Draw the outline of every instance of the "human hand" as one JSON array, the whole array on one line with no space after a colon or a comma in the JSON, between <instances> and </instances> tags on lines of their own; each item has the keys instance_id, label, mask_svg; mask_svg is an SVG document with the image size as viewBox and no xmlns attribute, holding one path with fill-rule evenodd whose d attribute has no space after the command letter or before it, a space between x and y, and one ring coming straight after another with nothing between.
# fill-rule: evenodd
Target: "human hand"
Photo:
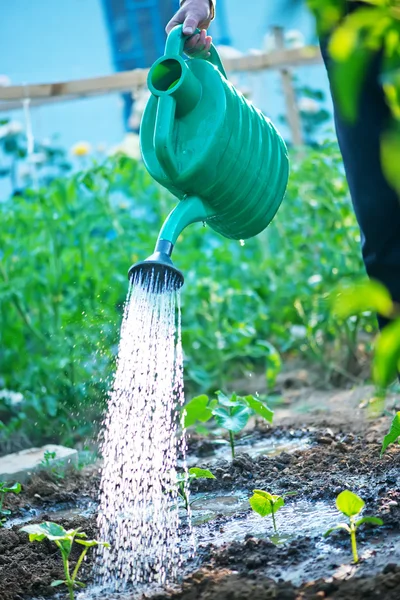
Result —
<instances>
[{"instance_id":1,"label":"human hand","mask_svg":"<svg viewBox=\"0 0 400 600\"><path fill-rule=\"evenodd\" d=\"M199 58L207 58L209 54L212 38L206 34L206 30L209 26L212 18L212 12L210 0L186 0L167 25L166 32L169 33L176 25L183 24L183 34L187 36L191 36L187 41L185 45L185 53L191 56L195 56ZM202 29L200 33L193 35L196 28Z\"/></svg>"}]
</instances>

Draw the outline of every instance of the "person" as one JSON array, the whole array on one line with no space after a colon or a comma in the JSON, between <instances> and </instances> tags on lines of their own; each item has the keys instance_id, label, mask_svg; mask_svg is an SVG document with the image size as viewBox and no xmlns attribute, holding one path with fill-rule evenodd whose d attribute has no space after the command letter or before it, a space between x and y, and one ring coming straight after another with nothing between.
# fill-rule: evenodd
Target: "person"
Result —
<instances>
[{"instance_id":1,"label":"person","mask_svg":"<svg viewBox=\"0 0 400 600\"><path fill-rule=\"evenodd\" d=\"M400 303L400 202L397 194L387 181L383 172L380 155L381 136L390 122L390 113L380 81L380 73L382 54L379 50L370 62L364 76L359 98L357 116L355 122L349 122L342 118L334 93L332 93L335 125L337 136L356 217L360 228L362 256L368 276L383 283L396 303ZM184 49L188 55L207 56L212 38L205 33L215 14L215 0L183 0L179 9L169 22L166 28L167 33L178 24L183 24L183 33L189 37ZM327 40L323 39L320 44L329 79L332 72L332 63L327 51ZM349 0L345 5L348 13L366 4ZM382 329L388 321L378 316L379 325ZM201 33L192 35L196 28L201 29Z\"/></svg>"}]
</instances>

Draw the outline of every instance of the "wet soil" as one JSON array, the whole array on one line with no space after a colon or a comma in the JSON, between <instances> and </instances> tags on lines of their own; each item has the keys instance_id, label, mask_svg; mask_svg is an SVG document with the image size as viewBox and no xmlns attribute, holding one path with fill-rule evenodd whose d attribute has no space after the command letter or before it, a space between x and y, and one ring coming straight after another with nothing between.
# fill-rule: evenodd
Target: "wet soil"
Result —
<instances>
[{"instance_id":1,"label":"wet soil","mask_svg":"<svg viewBox=\"0 0 400 600\"><path fill-rule=\"evenodd\" d=\"M291 401L282 403L276 414L276 425L272 429L254 421L240 442L234 459L211 439L193 434L188 447L198 466L211 468L217 479L196 481L193 487L195 502L193 511L198 549L196 558L184 565L182 581L164 590L141 595L133 590L124 595L126 599L151 597L156 600L264 600L268 599L291 600L330 598L341 600L381 599L398 600L400 592L400 447L390 447L384 457L380 458L381 441L390 423L390 417L372 418L364 399L371 393L369 389L322 392L317 403L317 392L301 388L291 394ZM55 547L47 542L29 544L26 534L19 532L22 520L42 521L46 519L59 522L66 528L79 526L90 535L96 535L95 505L99 474L97 466L77 472L71 472L63 480L46 473L38 476L25 486L23 495L11 498L8 506L19 521L10 522L8 528L0 529L0 600L22 600L46 598L61 592L49 586L52 580L62 578L62 564ZM353 565L348 535L340 531L325 539L322 535L327 528L342 520L334 507L335 496L344 489L351 489L366 501L365 514L379 516L384 520L384 527L361 526L358 532L360 563ZM297 494L287 498L285 507L277 514L278 535L274 534L271 522L251 512L247 500L256 488L278 493L293 491ZM90 582L93 576L91 556L85 564L82 580ZM104 600L114 600L118 596L102 594ZM394 407L399 398L393 397L390 401Z\"/></svg>"}]
</instances>

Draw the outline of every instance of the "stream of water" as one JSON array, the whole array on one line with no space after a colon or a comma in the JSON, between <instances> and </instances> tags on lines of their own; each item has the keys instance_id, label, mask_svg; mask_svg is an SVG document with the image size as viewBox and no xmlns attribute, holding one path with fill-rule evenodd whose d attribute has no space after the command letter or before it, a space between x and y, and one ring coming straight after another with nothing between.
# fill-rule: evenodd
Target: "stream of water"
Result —
<instances>
[{"instance_id":1,"label":"stream of water","mask_svg":"<svg viewBox=\"0 0 400 600\"><path fill-rule=\"evenodd\" d=\"M101 443L103 461L98 522L101 539L110 542L110 549L100 548L97 568L98 582L115 590L124 590L129 583L142 584L156 583L161 584L174 580L181 564L180 529L176 481L177 453L185 455L185 432L179 434L179 410L183 402L183 361L181 341L179 292L154 293L153 289L159 289L159 282L136 280L130 290L125 308L114 384L110 394Z\"/></svg>"}]
</instances>

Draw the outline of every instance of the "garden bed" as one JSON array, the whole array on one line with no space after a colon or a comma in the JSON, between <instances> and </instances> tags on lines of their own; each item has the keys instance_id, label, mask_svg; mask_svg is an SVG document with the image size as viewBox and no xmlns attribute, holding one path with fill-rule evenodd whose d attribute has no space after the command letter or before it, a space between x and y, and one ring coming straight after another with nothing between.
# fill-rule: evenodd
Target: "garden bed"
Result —
<instances>
[{"instance_id":1,"label":"garden bed","mask_svg":"<svg viewBox=\"0 0 400 600\"><path fill-rule=\"evenodd\" d=\"M216 476L216 480L198 480L193 487L194 498L193 513L197 543L196 557L185 564L183 582L151 594L156 599L197 600L270 599L286 600L328 598L355 600L373 598L398 599L400 583L400 448L391 447L382 459L379 455L382 437L387 430L390 418L367 419L367 411L357 408L366 390L318 393L303 389L293 396L291 404L277 410L275 427L268 430L256 424L237 447L237 455L233 461L218 448L216 453L211 443L195 435L190 442L190 452L197 457L197 465L210 468ZM23 494L10 499L14 520L0 532L0 600L16 600L51 597L57 591L49 585L52 580L62 578L62 565L55 547L49 543L29 544L26 534L19 532L22 522L52 520L68 527L80 527L90 535L96 536L96 492L99 480L98 467L92 467L60 479L48 474L38 476L25 486ZM366 500L365 514L382 517L384 527L363 526L357 531L361 562L352 565L350 542L345 532L337 532L325 540L323 533L331 526L342 520L335 508L335 498L343 489L350 489ZM281 493L295 491L296 495L286 498L286 505L277 515L278 535L274 537L271 521L252 512L247 501L255 488ZM90 583L92 576L92 557L86 563L82 579ZM304 404L315 404L313 411L303 412ZM141 597L132 591L123 598ZM108 600L118 597L110 593Z\"/></svg>"}]
</instances>

